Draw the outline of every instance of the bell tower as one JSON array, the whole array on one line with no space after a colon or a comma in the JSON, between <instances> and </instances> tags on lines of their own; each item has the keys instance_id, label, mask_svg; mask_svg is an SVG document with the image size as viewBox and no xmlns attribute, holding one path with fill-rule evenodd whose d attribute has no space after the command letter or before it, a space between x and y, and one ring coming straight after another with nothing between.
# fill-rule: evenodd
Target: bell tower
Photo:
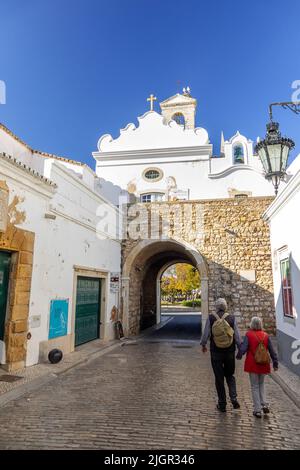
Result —
<instances>
[{"instance_id":1,"label":"bell tower","mask_svg":"<svg viewBox=\"0 0 300 470\"><path fill-rule=\"evenodd\" d=\"M191 97L190 91L189 87L183 89L183 94L177 94L167 99L160 103L162 114L166 122L170 121L171 119L175 120L178 124L183 125L185 129L195 129L195 119L197 103L196 99Z\"/></svg>"}]
</instances>

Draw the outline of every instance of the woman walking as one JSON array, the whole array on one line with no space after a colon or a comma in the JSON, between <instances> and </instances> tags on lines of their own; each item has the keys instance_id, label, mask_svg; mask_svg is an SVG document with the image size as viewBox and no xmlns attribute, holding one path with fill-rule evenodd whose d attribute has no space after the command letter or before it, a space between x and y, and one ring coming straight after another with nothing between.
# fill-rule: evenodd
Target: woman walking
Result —
<instances>
[{"instance_id":1,"label":"woman walking","mask_svg":"<svg viewBox=\"0 0 300 470\"><path fill-rule=\"evenodd\" d=\"M264 383L265 375L271 372L270 363L272 359L274 371L278 370L278 359L271 342L269 335L263 331L262 320L258 317L253 317L250 324L250 328L246 334L237 354L237 359L241 359L242 355L246 353L246 358L244 366L244 370L249 373L254 408L253 415L258 418L262 418L262 411L266 414L270 412L269 406L266 401Z\"/></svg>"}]
</instances>

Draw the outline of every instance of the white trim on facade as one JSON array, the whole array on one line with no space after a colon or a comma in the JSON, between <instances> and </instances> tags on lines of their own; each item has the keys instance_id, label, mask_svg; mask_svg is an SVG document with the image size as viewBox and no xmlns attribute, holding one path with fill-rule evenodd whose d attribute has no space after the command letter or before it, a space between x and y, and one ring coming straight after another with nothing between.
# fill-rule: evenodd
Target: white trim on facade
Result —
<instances>
[{"instance_id":1,"label":"white trim on facade","mask_svg":"<svg viewBox=\"0 0 300 470\"><path fill-rule=\"evenodd\" d=\"M298 170L296 174L292 177L288 183L279 194L263 215L264 220L268 221L277 213L284 208L284 207L297 192L300 191L300 170ZM299 156L296 158L300 158L300 154Z\"/></svg>"}]
</instances>

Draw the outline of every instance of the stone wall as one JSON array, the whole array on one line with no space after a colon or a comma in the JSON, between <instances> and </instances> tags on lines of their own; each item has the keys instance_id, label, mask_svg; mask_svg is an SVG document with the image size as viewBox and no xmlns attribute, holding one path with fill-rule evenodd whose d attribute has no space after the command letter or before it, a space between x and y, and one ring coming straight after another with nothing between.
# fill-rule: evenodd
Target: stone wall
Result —
<instances>
[{"instance_id":1,"label":"stone wall","mask_svg":"<svg viewBox=\"0 0 300 470\"><path fill-rule=\"evenodd\" d=\"M208 312L214 311L214 301L222 295L227 299L230 311L236 315L243 330L248 326L251 316L256 315L263 317L265 330L275 332L275 321L272 276L272 271L269 228L261 216L272 201L273 197L243 197L218 200L186 201L162 203L140 204L130 208L131 224L136 224L137 232L140 223L141 239L128 238L123 240L122 255L122 266L134 247L138 245L142 239L149 237L152 223L152 238L158 242L168 238L193 246L202 256L207 266L208 288ZM143 311L143 299L153 299L153 292L149 293L150 285L145 281L147 273L152 266L152 279L164 262L163 244L159 262L151 259L151 251L143 257L141 253L138 259L133 261L129 281L129 328L131 333L138 333ZM136 209L138 215L136 219L132 218ZM149 300L145 308L150 309ZM174 253L174 260L179 256ZM157 233L153 229L156 225ZM149 290L145 296L145 289ZM185 255L180 254L183 260Z\"/></svg>"},{"instance_id":2,"label":"stone wall","mask_svg":"<svg viewBox=\"0 0 300 470\"><path fill-rule=\"evenodd\" d=\"M27 344L28 321L33 257L34 245L34 233L20 229L11 224L9 224L5 233L0 233L0 249L5 249L12 252L12 263L10 273L9 291L7 311L7 318L5 326L5 334L4 338L6 345L6 363L3 367L10 371L23 368L25 364Z\"/></svg>"}]
</instances>

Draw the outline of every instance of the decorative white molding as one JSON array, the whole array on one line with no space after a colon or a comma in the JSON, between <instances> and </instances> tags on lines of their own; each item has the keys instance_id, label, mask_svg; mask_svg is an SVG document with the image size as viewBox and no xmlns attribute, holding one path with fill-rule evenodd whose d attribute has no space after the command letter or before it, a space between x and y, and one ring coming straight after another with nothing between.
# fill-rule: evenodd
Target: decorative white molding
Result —
<instances>
[{"instance_id":1,"label":"decorative white molding","mask_svg":"<svg viewBox=\"0 0 300 470\"><path fill-rule=\"evenodd\" d=\"M214 179L221 178L230 174L236 171L242 171L249 170L257 173L263 176L264 175L263 171L261 171L258 169L248 165L244 164L235 164L218 173L212 173L208 174L209 179Z\"/></svg>"},{"instance_id":2,"label":"decorative white molding","mask_svg":"<svg viewBox=\"0 0 300 470\"><path fill-rule=\"evenodd\" d=\"M103 135L98 142L98 150L102 155L114 152L139 150L144 149L152 149L186 147L205 146L209 144L209 139L207 131L203 128L189 129L185 129L174 121L171 120L166 123L162 115L154 111L149 111L138 118L138 128L133 123L129 123L126 127L120 130L120 136L114 140L110 134Z\"/></svg>"},{"instance_id":3,"label":"decorative white molding","mask_svg":"<svg viewBox=\"0 0 300 470\"><path fill-rule=\"evenodd\" d=\"M235 143L236 140L243 141L240 143L252 143L254 142L243 135L238 131L227 141L224 142L227 143L231 143L229 144Z\"/></svg>"}]
</instances>

